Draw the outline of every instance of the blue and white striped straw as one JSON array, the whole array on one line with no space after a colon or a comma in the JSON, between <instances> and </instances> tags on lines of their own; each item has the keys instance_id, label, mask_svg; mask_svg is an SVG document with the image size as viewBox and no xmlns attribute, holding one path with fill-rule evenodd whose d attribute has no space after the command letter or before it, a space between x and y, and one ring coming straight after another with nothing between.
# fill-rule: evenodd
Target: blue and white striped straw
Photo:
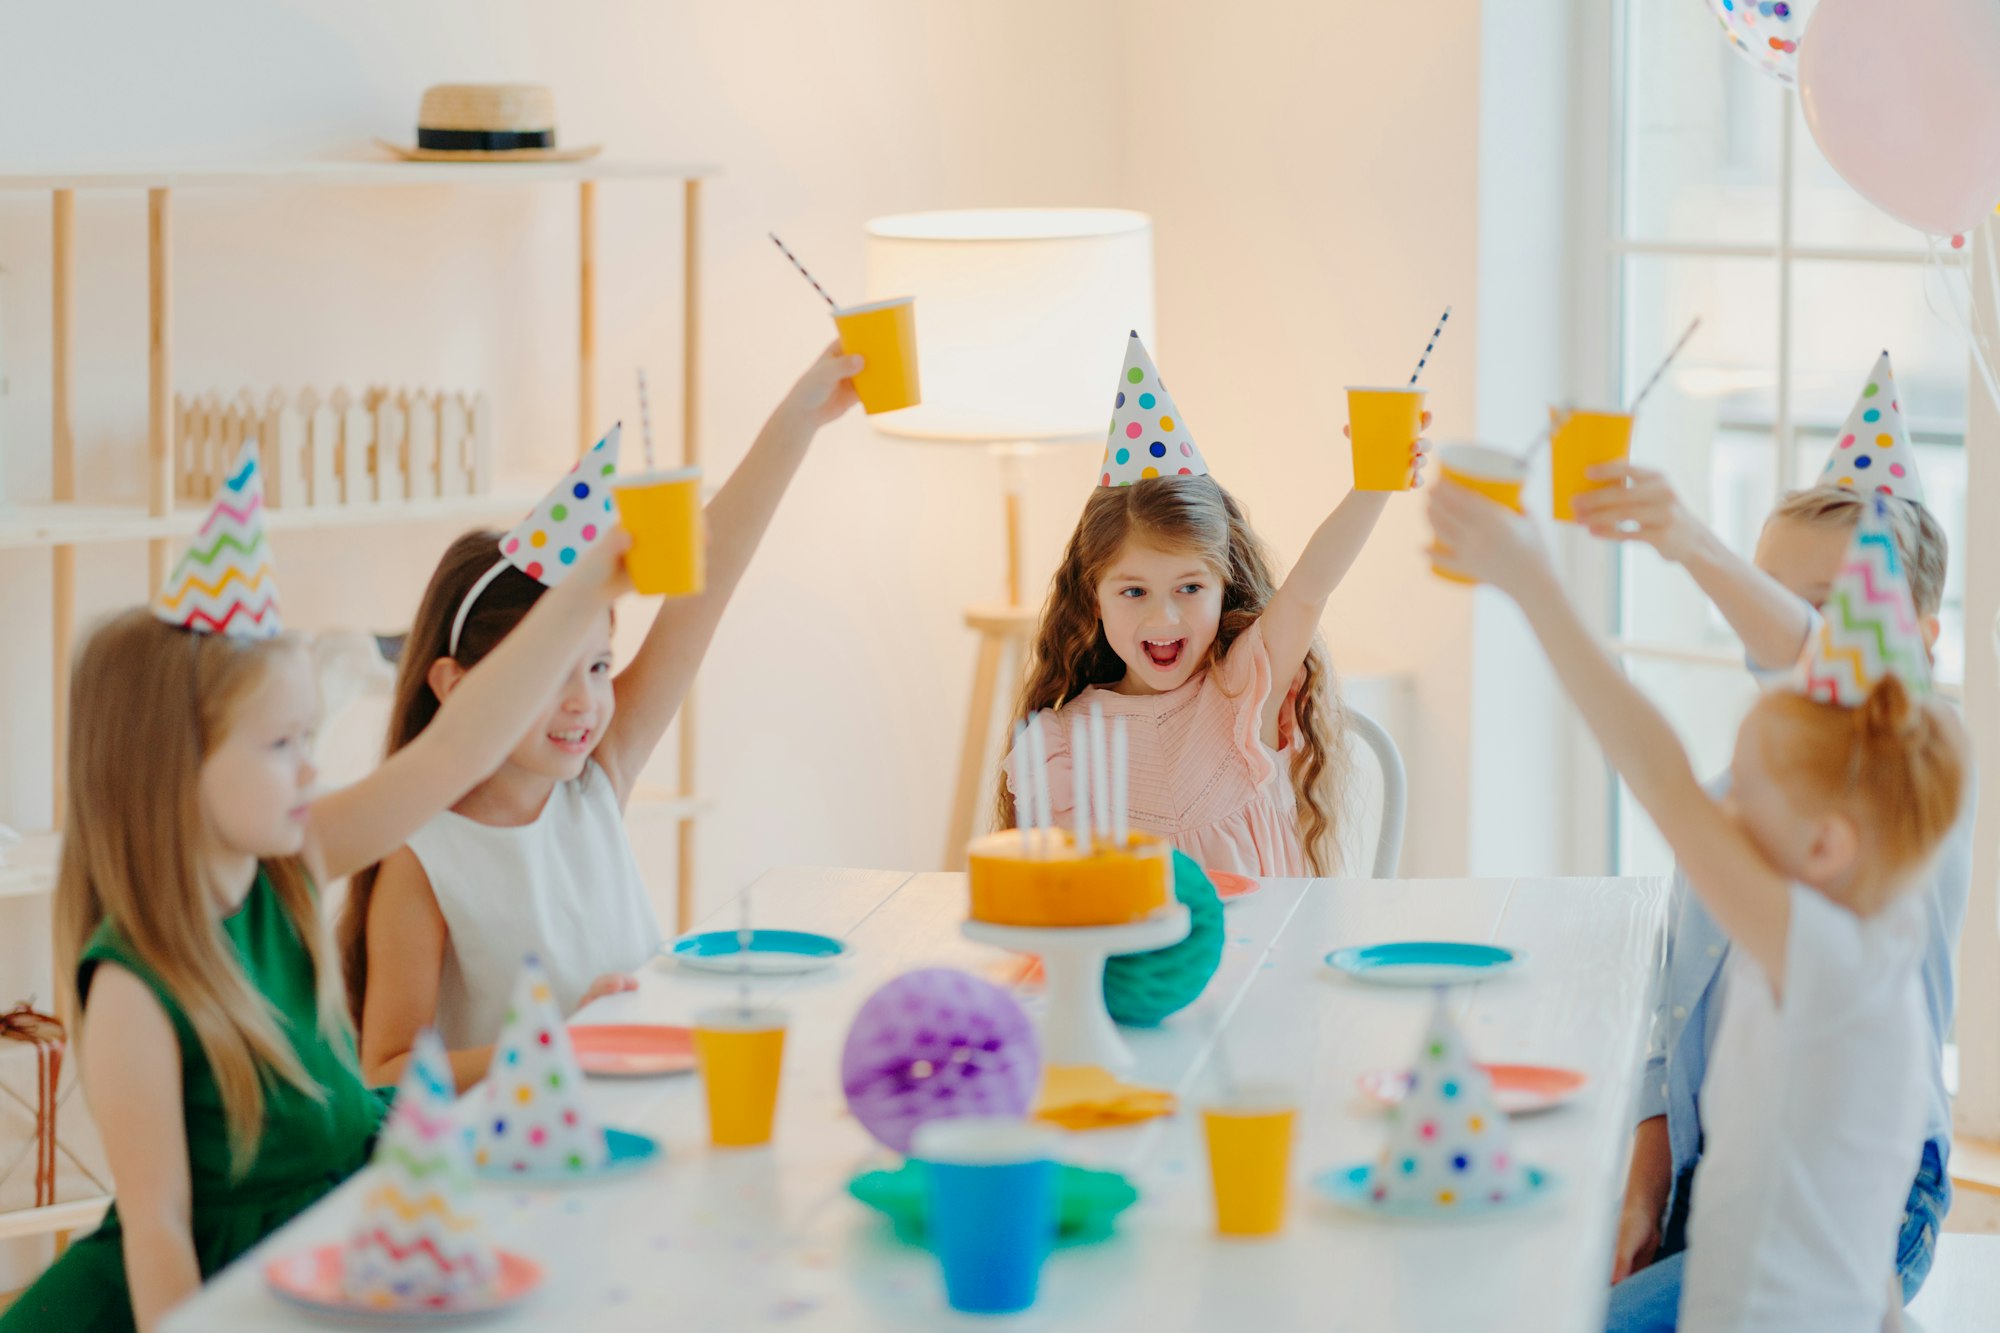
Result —
<instances>
[{"instance_id":1,"label":"blue and white striped straw","mask_svg":"<svg viewBox=\"0 0 2000 1333\"><path fill-rule=\"evenodd\" d=\"M1448 305L1445 309L1409 381L1412 386L1416 384L1439 340L1451 313L1452 307Z\"/></svg>"}]
</instances>

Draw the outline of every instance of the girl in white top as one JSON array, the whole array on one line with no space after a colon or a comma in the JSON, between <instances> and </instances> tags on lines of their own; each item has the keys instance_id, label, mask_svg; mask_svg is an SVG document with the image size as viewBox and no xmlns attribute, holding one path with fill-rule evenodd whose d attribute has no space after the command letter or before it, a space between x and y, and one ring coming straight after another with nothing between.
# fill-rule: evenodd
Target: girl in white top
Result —
<instances>
[{"instance_id":1,"label":"girl in white top","mask_svg":"<svg viewBox=\"0 0 2000 1333\"><path fill-rule=\"evenodd\" d=\"M731 595L815 434L856 402L850 381L862 359L840 355L837 344L826 349L776 408L737 469L704 512L708 539L705 593L664 603L630 666L613 678L610 615L601 616L554 703L541 716L491 719L519 737L502 767L372 870L356 876L338 926L350 997L356 1011L363 1071L371 1083L396 1082L419 1030L434 1023L441 1029L461 1088L482 1078L503 1019L507 996L525 953L541 956L566 1014L602 995L636 986L630 974L657 951L663 941L623 829L622 813L638 775L676 713ZM544 591L538 564L501 561L498 534L477 531L453 543L430 582L402 655L389 743L392 753L420 733L471 668L517 626ZM576 474L579 498L593 480Z\"/></svg>"},{"instance_id":2,"label":"girl in white top","mask_svg":"<svg viewBox=\"0 0 2000 1333\"><path fill-rule=\"evenodd\" d=\"M1722 1017L1701 1103L1706 1149L1694 1180L1679 1328L1709 1332L1874 1333L1894 1311L1892 1276L1903 1207L1924 1141L1926 1028L1919 979L1923 947L1922 896L1910 893L1958 817L1967 751L1955 717L1924 696L1927 663L1893 542L1865 516L1828 604L1828 621L1800 669L1813 697L1778 689L1760 698L1738 731L1730 796L1718 802L1703 791L1672 728L1593 638L1565 597L1532 522L1460 486L1433 490L1431 520L1453 566L1498 588L1520 604L1571 698L1680 861L1692 888L1735 946L1725 972Z\"/></svg>"}]
</instances>

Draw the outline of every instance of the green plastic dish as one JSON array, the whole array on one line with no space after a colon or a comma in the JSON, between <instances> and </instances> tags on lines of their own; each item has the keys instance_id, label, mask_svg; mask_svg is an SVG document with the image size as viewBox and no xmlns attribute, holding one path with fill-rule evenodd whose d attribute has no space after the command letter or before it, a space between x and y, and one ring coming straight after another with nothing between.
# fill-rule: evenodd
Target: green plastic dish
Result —
<instances>
[{"instance_id":1,"label":"green plastic dish","mask_svg":"<svg viewBox=\"0 0 2000 1333\"><path fill-rule=\"evenodd\" d=\"M1065 1245L1089 1244L1106 1239L1113 1233L1117 1217L1139 1199L1138 1191L1123 1174L1063 1164L1059 1179L1058 1244ZM861 1173L849 1181L849 1191L858 1201L887 1215L899 1241L914 1246L926 1246L927 1208L923 1162L912 1160L893 1170L878 1170Z\"/></svg>"}]
</instances>

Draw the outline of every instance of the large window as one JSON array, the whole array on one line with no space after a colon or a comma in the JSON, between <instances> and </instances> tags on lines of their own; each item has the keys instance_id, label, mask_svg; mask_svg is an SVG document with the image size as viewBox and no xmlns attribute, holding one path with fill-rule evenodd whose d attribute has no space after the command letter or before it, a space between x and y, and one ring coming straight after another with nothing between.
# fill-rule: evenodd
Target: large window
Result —
<instances>
[{"instance_id":1,"label":"large window","mask_svg":"<svg viewBox=\"0 0 2000 1333\"><path fill-rule=\"evenodd\" d=\"M1703 326L1646 405L1634 441L1636 461L1668 471L1685 502L1743 554L1752 552L1764 517L1784 492L1812 483L1879 351L1889 349L1931 505L1951 538L1954 553L1937 660L1941 681L1963 680L1967 358L1948 283L1963 283L1958 256L1887 217L1848 188L1819 155L1792 95L1733 52L1703 4L1621 0L1613 45L1610 185L1618 200L1608 257L1618 398L1626 400L1696 314ZM1613 623L1634 678L1668 711L1706 775L1725 768L1737 725L1754 694L1737 642L1684 572L1637 547L1619 558ZM1662 874L1672 860L1645 815L1621 792L1614 804L1613 848L1621 873Z\"/></svg>"}]
</instances>

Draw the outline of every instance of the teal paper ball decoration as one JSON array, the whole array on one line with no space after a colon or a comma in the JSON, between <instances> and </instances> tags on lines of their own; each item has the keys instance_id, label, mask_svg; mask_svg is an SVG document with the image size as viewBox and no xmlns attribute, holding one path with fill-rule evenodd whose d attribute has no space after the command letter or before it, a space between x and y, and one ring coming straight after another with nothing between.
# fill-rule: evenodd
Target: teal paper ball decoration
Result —
<instances>
[{"instance_id":1,"label":"teal paper ball decoration","mask_svg":"<svg viewBox=\"0 0 2000 1333\"><path fill-rule=\"evenodd\" d=\"M1173 853L1174 896L1190 911L1190 932L1184 940L1160 950L1108 959L1103 987L1108 1012L1116 1022L1129 1026L1152 1027L1196 1000L1219 968L1225 939L1222 903L1212 882L1192 859L1176 849Z\"/></svg>"}]
</instances>

